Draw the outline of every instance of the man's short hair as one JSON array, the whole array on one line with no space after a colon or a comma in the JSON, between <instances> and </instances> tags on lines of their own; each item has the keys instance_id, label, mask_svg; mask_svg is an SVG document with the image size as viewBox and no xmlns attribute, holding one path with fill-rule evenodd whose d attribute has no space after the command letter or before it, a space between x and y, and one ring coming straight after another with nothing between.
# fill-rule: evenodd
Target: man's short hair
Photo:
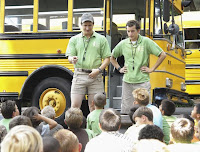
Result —
<instances>
[{"instance_id":1,"label":"man's short hair","mask_svg":"<svg viewBox=\"0 0 200 152\"><path fill-rule=\"evenodd\" d=\"M177 118L179 119L175 120L171 127L171 133L173 138L175 142L182 143L191 143L192 138L193 140L194 132L194 125L189 119L183 118Z\"/></svg>"},{"instance_id":2,"label":"man's short hair","mask_svg":"<svg viewBox=\"0 0 200 152\"><path fill-rule=\"evenodd\" d=\"M131 122L135 124L135 120L133 119L133 115L135 112L140 106L139 104L134 104L130 110L129 115L131 121L133 121Z\"/></svg>"},{"instance_id":3,"label":"man's short hair","mask_svg":"<svg viewBox=\"0 0 200 152\"><path fill-rule=\"evenodd\" d=\"M1 108L1 112L3 116L5 119L9 119L12 118L13 114L14 111L15 113L16 109L15 107L16 103L16 102L12 100L7 100L3 102L2 101Z\"/></svg>"},{"instance_id":4,"label":"man's short hair","mask_svg":"<svg viewBox=\"0 0 200 152\"><path fill-rule=\"evenodd\" d=\"M97 93L94 97L94 105L100 108L103 108L106 103L106 96L102 93Z\"/></svg>"},{"instance_id":5,"label":"man's short hair","mask_svg":"<svg viewBox=\"0 0 200 152\"><path fill-rule=\"evenodd\" d=\"M35 127L39 126L40 122L41 124L41 119L40 121L33 119L33 116L36 115L40 114L40 110L36 107L30 107L26 109L23 113L23 115L29 117L31 121L34 128L37 128Z\"/></svg>"},{"instance_id":6,"label":"man's short hair","mask_svg":"<svg viewBox=\"0 0 200 152\"><path fill-rule=\"evenodd\" d=\"M45 136L47 137L43 137L43 152L59 152L61 148L60 143L59 144L58 140L51 136Z\"/></svg>"},{"instance_id":7,"label":"man's short hair","mask_svg":"<svg viewBox=\"0 0 200 152\"><path fill-rule=\"evenodd\" d=\"M72 129L75 129L80 128L81 124L82 126L83 120L83 115L82 111L78 108L71 108L67 110L65 114L65 121L68 127Z\"/></svg>"},{"instance_id":8,"label":"man's short hair","mask_svg":"<svg viewBox=\"0 0 200 152\"><path fill-rule=\"evenodd\" d=\"M162 143L163 141L164 136L163 132L158 126L154 125L146 125L145 127L140 130L138 140L145 139L157 139L161 141Z\"/></svg>"},{"instance_id":9,"label":"man's short hair","mask_svg":"<svg viewBox=\"0 0 200 152\"><path fill-rule=\"evenodd\" d=\"M76 146L79 146L79 141L77 137L74 133L70 131L65 129L62 129L60 130L54 134L54 138L55 138L59 141L62 151L63 152L72 152L77 148L79 148Z\"/></svg>"},{"instance_id":10,"label":"man's short hair","mask_svg":"<svg viewBox=\"0 0 200 152\"><path fill-rule=\"evenodd\" d=\"M134 121L136 117L137 117L141 118L142 116L143 115L147 117L149 121L153 121L153 113L151 109L147 107L143 106L141 107L140 107L137 109L133 115L133 119Z\"/></svg>"},{"instance_id":11,"label":"man's short hair","mask_svg":"<svg viewBox=\"0 0 200 152\"><path fill-rule=\"evenodd\" d=\"M137 88L139 89L135 89L132 93L135 101L137 101L139 105L143 105L144 106L148 105L149 101L149 92L144 88Z\"/></svg>"},{"instance_id":12,"label":"man's short hair","mask_svg":"<svg viewBox=\"0 0 200 152\"><path fill-rule=\"evenodd\" d=\"M161 104L163 112L164 110L164 115L169 116L170 116L175 112L176 108L175 104L170 100L166 99L165 99L163 100L162 100Z\"/></svg>"},{"instance_id":13,"label":"man's short hair","mask_svg":"<svg viewBox=\"0 0 200 152\"><path fill-rule=\"evenodd\" d=\"M119 112L111 108L107 109L106 109L102 111L100 115L99 120L101 126L101 130L102 129L106 131L115 131L119 130L121 123L121 117Z\"/></svg>"},{"instance_id":14,"label":"man's short hair","mask_svg":"<svg viewBox=\"0 0 200 152\"><path fill-rule=\"evenodd\" d=\"M54 119L56 114L55 115L55 111L53 107L49 105L47 106L46 106L41 110L41 114L46 117L52 119Z\"/></svg>"},{"instance_id":15,"label":"man's short hair","mask_svg":"<svg viewBox=\"0 0 200 152\"><path fill-rule=\"evenodd\" d=\"M129 20L126 25L127 28L127 26L130 27L135 26L138 31L140 29L140 25L138 21L134 20Z\"/></svg>"},{"instance_id":16,"label":"man's short hair","mask_svg":"<svg viewBox=\"0 0 200 152\"><path fill-rule=\"evenodd\" d=\"M188 119L193 123L195 123L194 119L189 115L187 114L182 114L181 113L180 118L184 118Z\"/></svg>"},{"instance_id":17,"label":"man's short hair","mask_svg":"<svg viewBox=\"0 0 200 152\"><path fill-rule=\"evenodd\" d=\"M11 129L16 126L21 125L26 125L32 127L32 123L29 117L20 115L15 117L10 121L9 125L9 129Z\"/></svg>"}]
</instances>

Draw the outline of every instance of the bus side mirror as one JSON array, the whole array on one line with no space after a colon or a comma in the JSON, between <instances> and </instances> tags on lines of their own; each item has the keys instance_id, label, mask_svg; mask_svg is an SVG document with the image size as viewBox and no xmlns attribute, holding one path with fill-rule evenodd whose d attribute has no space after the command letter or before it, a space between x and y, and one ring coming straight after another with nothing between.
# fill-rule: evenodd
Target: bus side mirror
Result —
<instances>
[{"instance_id":1,"label":"bus side mirror","mask_svg":"<svg viewBox=\"0 0 200 152\"><path fill-rule=\"evenodd\" d=\"M167 27L167 23L164 23L164 33L167 34L168 34L169 30L168 25Z\"/></svg>"},{"instance_id":2,"label":"bus side mirror","mask_svg":"<svg viewBox=\"0 0 200 152\"><path fill-rule=\"evenodd\" d=\"M164 0L163 5L163 19L165 22L169 22L170 16L170 5L169 0Z\"/></svg>"}]
</instances>

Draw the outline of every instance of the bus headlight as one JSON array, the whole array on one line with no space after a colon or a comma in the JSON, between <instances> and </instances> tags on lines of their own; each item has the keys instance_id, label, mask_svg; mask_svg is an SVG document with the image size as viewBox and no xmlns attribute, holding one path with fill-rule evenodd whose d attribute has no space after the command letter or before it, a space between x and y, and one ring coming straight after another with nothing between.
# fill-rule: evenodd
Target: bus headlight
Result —
<instances>
[{"instance_id":1,"label":"bus headlight","mask_svg":"<svg viewBox=\"0 0 200 152\"><path fill-rule=\"evenodd\" d=\"M186 91L186 84L183 82L181 82L181 89L182 91Z\"/></svg>"},{"instance_id":2,"label":"bus headlight","mask_svg":"<svg viewBox=\"0 0 200 152\"><path fill-rule=\"evenodd\" d=\"M166 87L171 88L173 84L173 80L169 78L166 78Z\"/></svg>"}]
</instances>

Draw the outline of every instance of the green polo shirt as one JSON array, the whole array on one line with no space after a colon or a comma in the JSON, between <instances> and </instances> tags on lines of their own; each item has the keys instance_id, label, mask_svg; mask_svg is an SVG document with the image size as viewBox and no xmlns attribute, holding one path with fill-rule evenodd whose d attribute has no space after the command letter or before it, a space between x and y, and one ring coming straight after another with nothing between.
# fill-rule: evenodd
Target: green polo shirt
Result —
<instances>
[{"instance_id":1,"label":"green polo shirt","mask_svg":"<svg viewBox=\"0 0 200 152\"><path fill-rule=\"evenodd\" d=\"M113 51L112 55L116 58L121 56L123 55L125 60L125 64L123 65L127 66L128 72L124 74L123 79L124 82L131 83L141 83L146 82L150 80L149 74L143 72L139 69L143 66L148 66L149 64L149 58L150 54L155 54L153 55L159 56L162 51L162 50L155 42L148 38L140 35L139 36L136 44L133 45L130 40L129 38L123 40L119 43L117 45L113 50ZM134 69L133 71L133 67L134 65Z\"/></svg>"},{"instance_id":2,"label":"green polo shirt","mask_svg":"<svg viewBox=\"0 0 200 152\"><path fill-rule=\"evenodd\" d=\"M78 56L78 60L76 64L75 63L75 68L92 69L98 68L102 63L102 59L104 59L111 56L111 53L109 45L107 39L103 36L95 32L93 32L93 35L88 39L81 33L75 36L74 36L70 39L67 47L66 56ZM85 50L86 48L86 52L85 54ZM85 60L83 59L84 57L85 59Z\"/></svg>"}]
</instances>

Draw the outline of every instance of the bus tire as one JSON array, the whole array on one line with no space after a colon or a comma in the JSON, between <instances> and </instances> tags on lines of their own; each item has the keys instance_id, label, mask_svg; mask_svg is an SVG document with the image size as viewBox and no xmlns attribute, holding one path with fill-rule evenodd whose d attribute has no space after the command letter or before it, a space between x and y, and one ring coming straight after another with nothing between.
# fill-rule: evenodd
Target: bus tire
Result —
<instances>
[{"instance_id":1,"label":"bus tire","mask_svg":"<svg viewBox=\"0 0 200 152\"><path fill-rule=\"evenodd\" d=\"M38 84L34 90L34 92L32 98L32 106L35 106L39 108L39 109L43 109L45 106L50 105L54 107L56 114L59 117L56 117L56 120L59 124L64 125L64 123L65 111L71 106L71 102L70 95L71 86L70 82L62 78L58 77L51 77L46 79L45 79Z\"/></svg>"}]
</instances>

